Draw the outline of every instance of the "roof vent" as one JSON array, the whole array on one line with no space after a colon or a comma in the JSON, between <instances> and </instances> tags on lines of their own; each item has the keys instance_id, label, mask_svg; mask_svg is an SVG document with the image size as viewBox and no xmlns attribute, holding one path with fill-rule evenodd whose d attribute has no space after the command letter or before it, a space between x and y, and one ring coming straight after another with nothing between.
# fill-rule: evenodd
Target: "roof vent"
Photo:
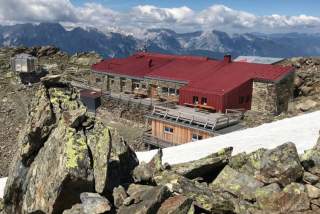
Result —
<instances>
[{"instance_id":1,"label":"roof vent","mask_svg":"<svg viewBox=\"0 0 320 214\"><path fill-rule=\"evenodd\" d=\"M224 62L227 63L231 63L232 62L232 58L230 54L228 54L224 56Z\"/></svg>"}]
</instances>

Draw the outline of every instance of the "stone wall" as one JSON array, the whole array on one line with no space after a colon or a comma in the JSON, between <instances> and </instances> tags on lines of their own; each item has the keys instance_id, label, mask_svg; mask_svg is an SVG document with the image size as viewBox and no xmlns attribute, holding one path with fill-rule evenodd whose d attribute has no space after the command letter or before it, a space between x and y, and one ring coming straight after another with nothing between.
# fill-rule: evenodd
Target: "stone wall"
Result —
<instances>
[{"instance_id":1,"label":"stone wall","mask_svg":"<svg viewBox=\"0 0 320 214\"><path fill-rule=\"evenodd\" d=\"M284 112L288 110L288 104L292 101L293 97L295 73L291 73L280 81L280 82L277 83L277 106L278 113Z\"/></svg>"},{"instance_id":2,"label":"stone wall","mask_svg":"<svg viewBox=\"0 0 320 214\"><path fill-rule=\"evenodd\" d=\"M266 82L254 81L253 86L252 99L251 110L260 112L264 113L279 114L282 112L287 111L288 107L288 103L289 103L293 96L293 81L295 74L291 73L279 81L270 83L271 82Z\"/></svg>"}]
</instances>

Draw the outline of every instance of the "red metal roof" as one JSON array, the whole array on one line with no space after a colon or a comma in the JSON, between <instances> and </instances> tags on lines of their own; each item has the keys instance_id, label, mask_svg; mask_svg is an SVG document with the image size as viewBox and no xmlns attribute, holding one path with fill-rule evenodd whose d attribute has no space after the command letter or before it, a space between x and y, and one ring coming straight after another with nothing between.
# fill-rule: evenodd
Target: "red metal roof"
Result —
<instances>
[{"instance_id":1,"label":"red metal roof","mask_svg":"<svg viewBox=\"0 0 320 214\"><path fill-rule=\"evenodd\" d=\"M293 67L284 67L280 66L259 64L239 62L228 62L225 60L215 60L203 57L166 55L162 54L146 53L139 53L124 59L112 59L103 61L92 66L94 71L118 74L140 78L149 78L167 80L186 82L189 84L182 89L189 90L207 92L219 94L223 94L250 80L275 81L292 71Z\"/></svg>"},{"instance_id":2,"label":"red metal roof","mask_svg":"<svg viewBox=\"0 0 320 214\"><path fill-rule=\"evenodd\" d=\"M152 57L147 54L138 53L127 58L121 59L108 59L101 62L93 65L92 68L94 71L99 72L112 73L125 76L130 76L140 78L142 78L153 70L171 61L171 58L166 58L160 55L153 55Z\"/></svg>"}]
</instances>

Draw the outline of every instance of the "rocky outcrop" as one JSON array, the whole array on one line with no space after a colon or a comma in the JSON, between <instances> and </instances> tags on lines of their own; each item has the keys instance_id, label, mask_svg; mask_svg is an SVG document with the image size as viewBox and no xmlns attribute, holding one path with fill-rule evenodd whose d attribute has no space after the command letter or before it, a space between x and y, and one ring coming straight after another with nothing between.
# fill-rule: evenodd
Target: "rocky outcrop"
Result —
<instances>
[{"instance_id":1,"label":"rocky outcrop","mask_svg":"<svg viewBox=\"0 0 320 214\"><path fill-rule=\"evenodd\" d=\"M35 212L54 213L60 213L80 201L80 193L85 192L104 192L115 183L119 184L123 181L131 179L131 171L138 163L136 157L130 148L106 127L88 115L84 106L79 102L77 92L64 81L61 76L43 78L43 83L33 102L33 106L26 126L21 135L15 163L10 173L5 192L4 202L6 213L31 213ZM113 174L108 172L109 167L115 167L115 161L121 161L121 167L118 167L117 178Z\"/></svg>"}]
</instances>

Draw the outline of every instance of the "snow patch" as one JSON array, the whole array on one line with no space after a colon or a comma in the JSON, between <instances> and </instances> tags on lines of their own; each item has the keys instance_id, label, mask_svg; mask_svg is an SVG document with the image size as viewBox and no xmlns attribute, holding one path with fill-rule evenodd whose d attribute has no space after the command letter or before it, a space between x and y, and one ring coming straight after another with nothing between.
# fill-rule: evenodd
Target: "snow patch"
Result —
<instances>
[{"instance_id":1,"label":"snow patch","mask_svg":"<svg viewBox=\"0 0 320 214\"><path fill-rule=\"evenodd\" d=\"M299 154L303 153L304 151L312 148L316 143L319 136L320 124L320 111L307 114L270 123L264 124L260 126L230 133L228 134L215 137L174 147L163 149L163 163L176 164L192 161L200 159L227 147L233 147L233 155L243 152L249 153L261 148L271 149L289 141L295 143ZM156 153L156 149L151 151L143 152L137 152L137 156L140 162L149 162Z\"/></svg>"},{"instance_id":2,"label":"snow patch","mask_svg":"<svg viewBox=\"0 0 320 214\"><path fill-rule=\"evenodd\" d=\"M0 178L0 198L3 198L4 194L4 189L6 184L7 178Z\"/></svg>"}]
</instances>

